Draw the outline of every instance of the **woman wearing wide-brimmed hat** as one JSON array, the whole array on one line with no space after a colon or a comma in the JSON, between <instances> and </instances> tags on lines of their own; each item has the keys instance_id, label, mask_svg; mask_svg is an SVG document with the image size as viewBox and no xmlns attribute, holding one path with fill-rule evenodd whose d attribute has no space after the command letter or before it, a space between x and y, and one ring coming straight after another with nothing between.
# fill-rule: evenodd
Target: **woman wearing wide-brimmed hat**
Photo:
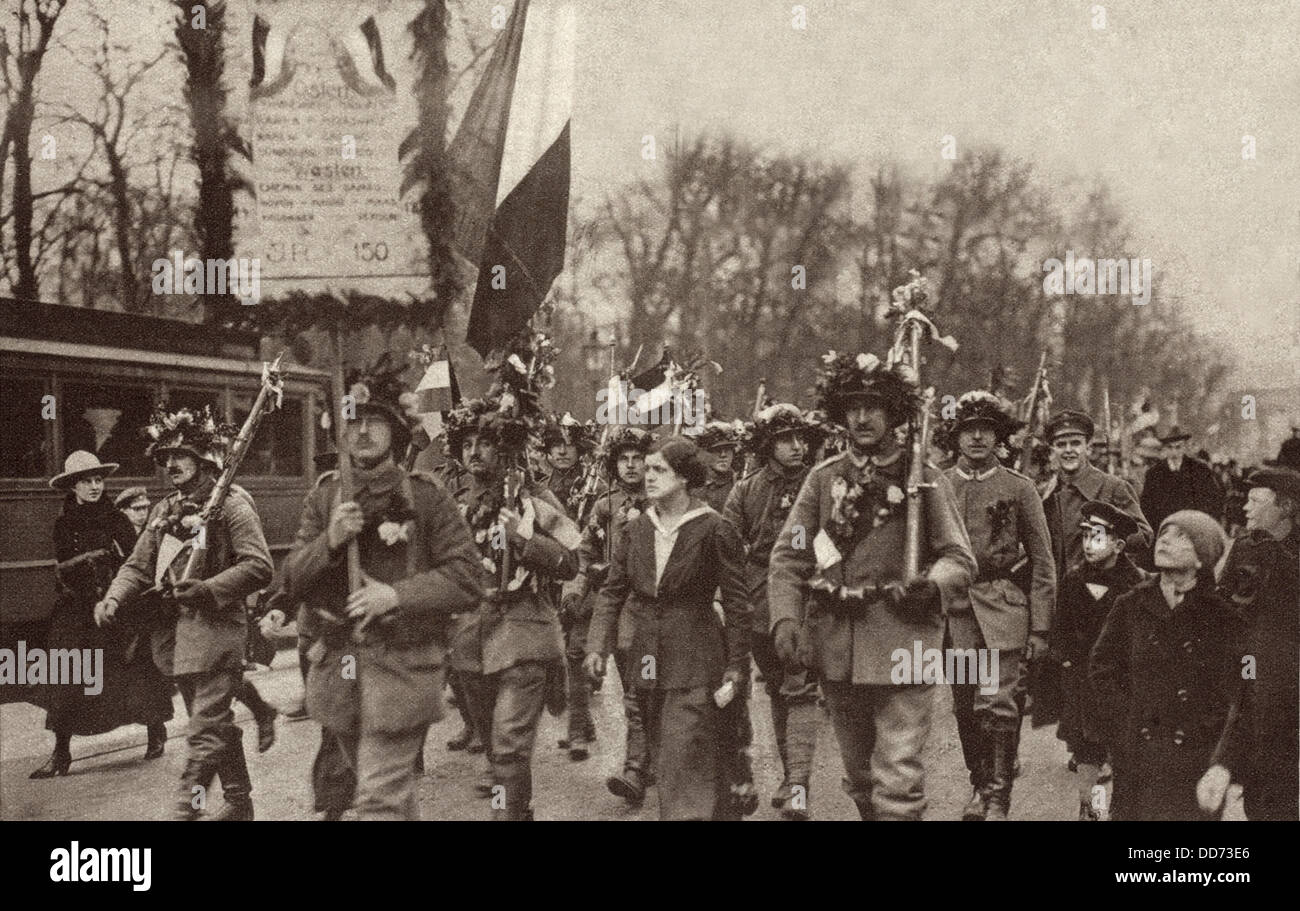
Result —
<instances>
[{"instance_id":1,"label":"woman wearing wide-brimmed hat","mask_svg":"<svg viewBox=\"0 0 1300 911\"><path fill-rule=\"evenodd\" d=\"M118 469L118 463L103 463L93 454L79 449L66 458L63 471L50 480L50 487L67 492L64 509L55 524L56 600L45 645L52 649L103 649L99 681L101 691L89 695L82 684L47 683L42 701L47 710L46 727L55 733L56 741L51 758L29 776L36 779L66 775L71 762L71 736L103 733L128 723L146 724L149 734L146 759L162 755L166 738L165 721L172 717L171 689L153 664L149 648L137 649L128 664L129 635L116 629L101 629L94 624L93 608L116 571L135 545L136 533L130 521L104 495L104 479Z\"/></svg>"}]
</instances>

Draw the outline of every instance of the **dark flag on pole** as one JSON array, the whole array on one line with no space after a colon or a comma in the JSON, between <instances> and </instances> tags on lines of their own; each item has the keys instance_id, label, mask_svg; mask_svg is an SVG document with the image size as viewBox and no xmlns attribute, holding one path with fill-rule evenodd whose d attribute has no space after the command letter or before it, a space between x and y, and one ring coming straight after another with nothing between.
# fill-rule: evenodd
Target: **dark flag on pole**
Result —
<instances>
[{"instance_id":1,"label":"dark flag on pole","mask_svg":"<svg viewBox=\"0 0 1300 911\"><path fill-rule=\"evenodd\" d=\"M518 0L448 151L453 163L452 183L457 210L456 245L461 254L478 265L478 278L469 318L467 341L485 358L493 348L504 348L525 326L544 299L564 263L570 178L570 120L574 64L574 9L571 0Z\"/></svg>"}]
</instances>

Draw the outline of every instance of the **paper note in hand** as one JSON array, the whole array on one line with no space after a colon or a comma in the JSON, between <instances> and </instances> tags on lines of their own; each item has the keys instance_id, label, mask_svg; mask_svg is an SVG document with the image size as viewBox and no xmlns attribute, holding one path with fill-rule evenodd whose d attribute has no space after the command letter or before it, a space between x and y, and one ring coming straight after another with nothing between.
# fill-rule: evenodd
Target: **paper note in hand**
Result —
<instances>
[{"instance_id":1,"label":"paper note in hand","mask_svg":"<svg viewBox=\"0 0 1300 911\"><path fill-rule=\"evenodd\" d=\"M823 571L832 567L842 560L842 555L838 548L824 529L820 529L814 539L813 544L814 553L818 569Z\"/></svg>"}]
</instances>

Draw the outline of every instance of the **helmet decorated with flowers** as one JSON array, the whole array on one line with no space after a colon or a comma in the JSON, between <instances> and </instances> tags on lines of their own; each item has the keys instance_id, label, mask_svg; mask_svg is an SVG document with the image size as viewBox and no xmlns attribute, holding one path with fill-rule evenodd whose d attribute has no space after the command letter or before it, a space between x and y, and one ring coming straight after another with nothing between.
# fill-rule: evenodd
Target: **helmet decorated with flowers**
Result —
<instances>
[{"instance_id":1,"label":"helmet decorated with flowers","mask_svg":"<svg viewBox=\"0 0 1300 911\"><path fill-rule=\"evenodd\" d=\"M145 453L161 465L170 453L184 453L210 465L218 471L222 470L237 428L217 420L207 405L197 410L184 407L169 413L160 408L154 412L146 431L150 441Z\"/></svg>"},{"instance_id":2,"label":"helmet decorated with flowers","mask_svg":"<svg viewBox=\"0 0 1300 911\"><path fill-rule=\"evenodd\" d=\"M893 427L901 426L918 413L921 400L915 373L910 366L902 363L890 368L872 353L861 353L854 355L832 350L822 356L815 389L817 409L825 412L832 424L844 426L847 409L855 402L874 401L883 406Z\"/></svg>"}]
</instances>

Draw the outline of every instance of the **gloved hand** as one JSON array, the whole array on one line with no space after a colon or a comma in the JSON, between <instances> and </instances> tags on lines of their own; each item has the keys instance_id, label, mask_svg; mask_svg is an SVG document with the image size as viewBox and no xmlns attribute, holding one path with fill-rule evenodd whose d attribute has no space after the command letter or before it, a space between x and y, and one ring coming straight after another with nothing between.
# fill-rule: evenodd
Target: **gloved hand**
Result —
<instances>
[{"instance_id":1,"label":"gloved hand","mask_svg":"<svg viewBox=\"0 0 1300 911\"><path fill-rule=\"evenodd\" d=\"M1031 632L1028 638L1026 647L1025 658L1028 662L1047 658L1049 651L1049 647L1046 637L1043 633L1035 632Z\"/></svg>"},{"instance_id":2,"label":"gloved hand","mask_svg":"<svg viewBox=\"0 0 1300 911\"><path fill-rule=\"evenodd\" d=\"M593 652L586 655L583 663L583 667L588 676L593 680L599 680L603 678L605 667L605 659L598 653Z\"/></svg>"},{"instance_id":3,"label":"gloved hand","mask_svg":"<svg viewBox=\"0 0 1300 911\"><path fill-rule=\"evenodd\" d=\"M779 621L773 633L773 643L775 652L783 665L790 667L796 665L798 646L798 628L794 620L784 619Z\"/></svg>"},{"instance_id":4,"label":"gloved hand","mask_svg":"<svg viewBox=\"0 0 1300 911\"><path fill-rule=\"evenodd\" d=\"M176 583L173 588L173 597L179 604L201 611L215 611L219 606L214 592L211 587L206 581L195 579L187 579Z\"/></svg>"},{"instance_id":5,"label":"gloved hand","mask_svg":"<svg viewBox=\"0 0 1300 911\"><path fill-rule=\"evenodd\" d=\"M887 586L887 597L896 614L908 622L918 623L924 622L941 611L941 596L938 584L926 577L916 577L905 584L891 583Z\"/></svg>"}]
</instances>

